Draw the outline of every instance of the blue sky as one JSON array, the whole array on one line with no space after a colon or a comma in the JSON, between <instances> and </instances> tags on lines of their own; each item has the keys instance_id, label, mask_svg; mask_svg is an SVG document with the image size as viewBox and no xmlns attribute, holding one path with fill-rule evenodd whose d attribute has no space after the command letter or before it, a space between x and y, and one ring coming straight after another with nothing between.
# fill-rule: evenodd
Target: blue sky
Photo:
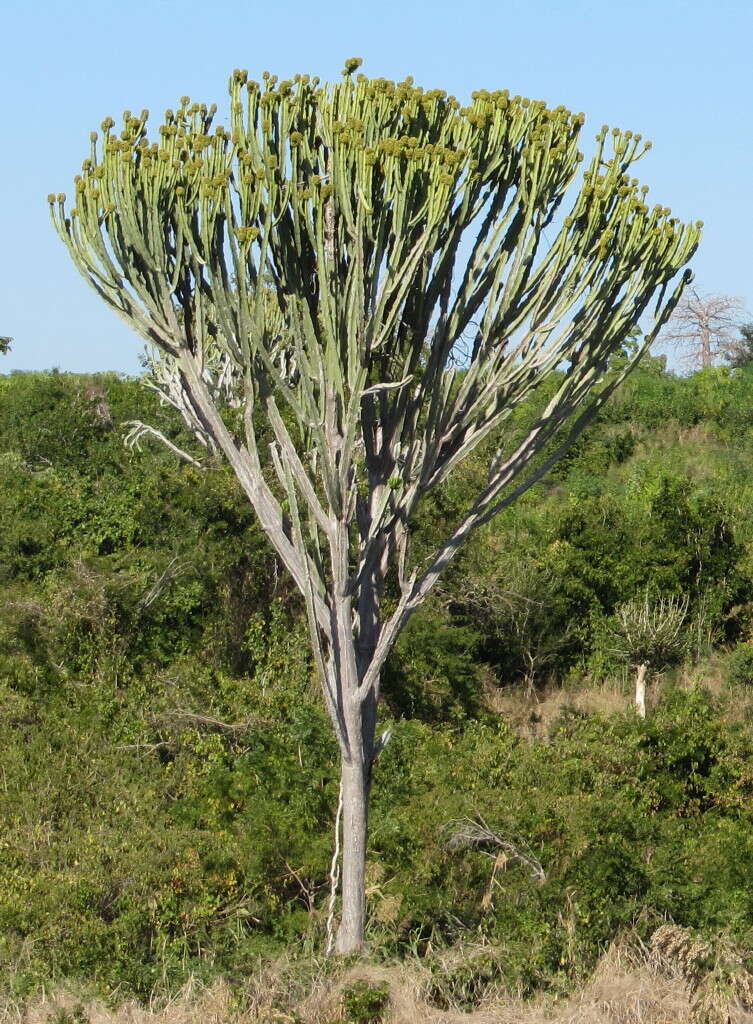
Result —
<instances>
[{"instance_id":1,"label":"blue sky","mask_svg":"<svg viewBox=\"0 0 753 1024\"><path fill-rule=\"evenodd\" d=\"M655 146L637 169L653 200L669 206L681 218L705 220L704 240L693 263L698 290L740 296L753 314L753 4L739 0L527 0L464 0L450 4L440 0L375 0L371 3L218 0L202 5L185 0L131 0L126 4L86 0L4 0L0 94L5 97L4 157L0 169L0 333L14 336L13 351L0 362L0 369L116 370L137 373L141 342L80 279L48 221L46 194L68 190L88 147L88 134L108 114L118 119L123 110L148 108L158 115L184 94L225 109L227 76L233 67L245 67L256 78L265 68L284 77L301 71L337 79L345 57L363 56L365 74L398 79L412 73L418 84L446 89L464 100L474 88L502 88L585 112L584 150L602 123L642 132Z\"/></svg>"}]
</instances>

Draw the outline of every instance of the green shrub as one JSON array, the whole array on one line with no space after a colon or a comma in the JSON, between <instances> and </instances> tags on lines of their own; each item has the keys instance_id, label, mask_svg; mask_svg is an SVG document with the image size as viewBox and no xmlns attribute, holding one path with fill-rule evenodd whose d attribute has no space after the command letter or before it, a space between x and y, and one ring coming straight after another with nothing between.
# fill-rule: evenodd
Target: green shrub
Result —
<instances>
[{"instance_id":1,"label":"green shrub","mask_svg":"<svg viewBox=\"0 0 753 1024\"><path fill-rule=\"evenodd\" d=\"M733 651L727 664L727 684L732 687L739 686L749 687L753 685L753 643L747 642L738 645Z\"/></svg>"},{"instance_id":2,"label":"green shrub","mask_svg":"<svg viewBox=\"0 0 753 1024\"><path fill-rule=\"evenodd\" d=\"M341 994L342 1004L346 1021L350 1024L379 1024L382 1020L389 998L388 984L382 983L375 985L363 980L357 980L351 984L343 987Z\"/></svg>"},{"instance_id":3,"label":"green shrub","mask_svg":"<svg viewBox=\"0 0 753 1024\"><path fill-rule=\"evenodd\" d=\"M426 721L456 721L478 714L481 708L482 672L474 656L481 637L472 628L453 622L447 612L431 604L418 609L402 632L389 658L383 674L382 687L385 701L393 714Z\"/></svg>"}]
</instances>

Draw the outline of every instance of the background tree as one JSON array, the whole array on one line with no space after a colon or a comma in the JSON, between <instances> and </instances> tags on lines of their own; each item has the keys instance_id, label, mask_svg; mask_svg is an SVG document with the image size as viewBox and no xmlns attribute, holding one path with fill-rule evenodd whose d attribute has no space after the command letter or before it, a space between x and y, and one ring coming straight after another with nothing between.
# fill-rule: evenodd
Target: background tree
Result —
<instances>
[{"instance_id":1,"label":"background tree","mask_svg":"<svg viewBox=\"0 0 753 1024\"><path fill-rule=\"evenodd\" d=\"M464 614L487 639L487 643L504 648L508 669L517 670L529 696L537 700L537 686L544 683L551 670L571 642L574 624L568 609L563 609L561 581L556 578L550 566L526 557L523 549L499 559L492 543L487 542L482 565L470 565L456 600L460 597Z\"/></svg>"},{"instance_id":2,"label":"background tree","mask_svg":"<svg viewBox=\"0 0 753 1024\"><path fill-rule=\"evenodd\" d=\"M740 325L738 337L732 341L724 355L725 359L732 368L741 368L745 366L749 366L753 361L753 322L751 322Z\"/></svg>"},{"instance_id":3,"label":"background tree","mask_svg":"<svg viewBox=\"0 0 753 1024\"><path fill-rule=\"evenodd\" d=\"M353 58L334 87L302 76L282 82L265 73L262 87L238 70L230 77L230 127L210 130L215 110L183 98L166 116L153 143L147 135L147 113L125 115L120 135L107 117L76 182L75 206L67 212L64 194L49 197L53 220L75 263L99 294L160 351L184 396L180 405L233 468L269 540L305 598L315 664L341 753L342 910L336 948L349 953L364 943L367 812L372 766L387 737L375 739L380 673L400 631L469 535L544 475L635 362L602 384L608 362L655 298L653 322L636 359L668 318L689 276L674 280L697 246L700 225L683 226L661 205L650 209L629 170L650 145L629 132L600 130L595 153L566 213L560 208L582 158L577 146L583 116L501 92L476 91L468 107L439 90L352 75L361 61ZM463 459L488 439L487 480L436 549L415 566L408 550L412 520L423 498L445 481ZM506 417L543 382L555 380L542 411L523 433L492 443ZM463 338L469 346L461 366L456 357ZM272 443L261 445L262 421Z\"/></svg>"},{"instance_id":4,"label":"background tree","mask_svg":"<svg viewBox=\"0 0 753 1024\"><path fill-rule=\"evenodd\" d=\"M679 657L686 642L684 626L688 614L689 598L672 596L652 602L647 591L642 598L630 601L618 607L614 631L615 651L636 669L635 706L640 717L646 718L646 688L649 669L660 669Z\"/></svg>"},{"instance_id":5,"label":"background tree","mask_svg":"<svg viewBox=\"0 0 753 1024\"><path fill-rule=\"evenodd\" d=\"M683 363L693 369L709 367L721 358L725 358L736 349L744 306L741 299L731 296L715 294L700 294L694 289L689 289L682 297L665 328L661 331L661 340L677 350Z\"/></svg>"}]
</instances>

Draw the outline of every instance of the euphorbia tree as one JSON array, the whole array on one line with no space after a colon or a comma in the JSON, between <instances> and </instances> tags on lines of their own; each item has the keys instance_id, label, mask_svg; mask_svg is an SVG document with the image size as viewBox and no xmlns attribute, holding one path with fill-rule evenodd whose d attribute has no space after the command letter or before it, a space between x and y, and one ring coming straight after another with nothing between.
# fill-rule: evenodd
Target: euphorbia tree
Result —
<instances>
[{"instance_id":1,"label":"euphorbia tree","mask_svg":"<svg viewBox=\"0 0 753 1024\"><path fill-rule=\"evenodd\" d=\"M305 598L314 659L342 758L342 911L336 948L345 953L362 947L365 915L364 874L371 769L383 742L375 735L380 672L399 632L469 535L538 480L618 382L602 382L607 363L658 294L644 348L670 313L688 276L676 277L695 249L701 225L683 226L662 206L650 208L629 169L650 146L629 132L600 130L596 150L566 210L562 205L582 158L577 145L584 116L501 92L476 91L467 107L441 91L357 75L353 58L335 86L305 76L281 82L266 73L260 86L238 70L231 75L229 126L210 130L215 111L183 97L150 141L146 114L125 113L121 134L107 118L75 183L75 207L67 211L64 195L49 197L54 223L77 266L104 300L160 351L171 376L173 400L209 445L227 457L268 538ZM486 484L433 555L416 567L409 557L410 524L419 503L485 440L492 449ZM506 418L547 376L557 373L557 387L530 431L512 444L492 444ZM273 439L268 450L260 450L257 428L265 416ZM222 417L228 398L243 412Z\"/></svg>"},{"instance_id":2,"label":"euphorbia tree","mask_svg":"<svg viewBox=\"0 0 753 1024\"><path fill-rule=\"evenodd\" d=\"M646 686L649 669L663 668L681 656L683 648L687 649L687 639L685 627L689 603L688 597L669 596L652 602L647 590L644 595L619 606L616 610L616 621L613 635L615 643L614 652L634 667L636 671L635 698L636 711L640 717L646 718Z\"/></svg>"}]
</instances>

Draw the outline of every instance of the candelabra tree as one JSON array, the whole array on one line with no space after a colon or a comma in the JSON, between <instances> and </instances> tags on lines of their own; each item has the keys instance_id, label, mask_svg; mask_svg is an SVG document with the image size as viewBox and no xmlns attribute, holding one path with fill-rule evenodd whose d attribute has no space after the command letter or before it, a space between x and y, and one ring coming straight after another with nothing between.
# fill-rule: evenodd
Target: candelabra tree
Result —
<instances>
[{"instance_id":1,"label":"candelabra tree","mask_svg":"<svg viewBox=\"0 0 753 1024\"><path fill-rule=\"evenodd\" d=\"M651 602L648 590L642 597L634 599L618 607L615 614L616 622L613 632L614 652L636 669L635 706L639 717L646 718L646 686L649 669L662 669L679 657L687 645L685 626L689 604L687 595L682 597L672 596Z\"/></svg>"},{"instance_id":2,"label":"candelabra tree","mask_svg":"<svg viewBox=\"0 0 753 1024\"><path fill-rule=\"evenodd\" d=\"M371 766L387 739L375 737L380 672L399 632L468 536L538 480L619 382L604 376L607 362L646 312L652 319L641 352L669 316L689 275L679 273L697 246L700 224L682 225L662 206L649 207L630 169L649 147L637 134L602 128L580 184L569 192L582 158L577 145L584 116L501 92L477 91L465 107L444 92L354 74L360 61L352 59L334 86L302 75L284 82L266 73L260 85L238 70L231 75L229 124L211 129L215 110L183 98L149 139L146 113L125 112L121 132L106 118L77 179L72 209L62 194L49 197L53 221L80 271L104 300L162 354L172 402L212 449L226 456L278 556L305 597L314 660L341 754L342 903L336 948L345 953L362 947L365 916L364 870ZM409 541L416 507L483 441L491 452L486 483L434 553L420 565L411 564ZM493 444L506 417L552 373L557 386L525 437ZM264 418L272 443L262 446L258 429Z\"/></svg>"}]
</instances>

